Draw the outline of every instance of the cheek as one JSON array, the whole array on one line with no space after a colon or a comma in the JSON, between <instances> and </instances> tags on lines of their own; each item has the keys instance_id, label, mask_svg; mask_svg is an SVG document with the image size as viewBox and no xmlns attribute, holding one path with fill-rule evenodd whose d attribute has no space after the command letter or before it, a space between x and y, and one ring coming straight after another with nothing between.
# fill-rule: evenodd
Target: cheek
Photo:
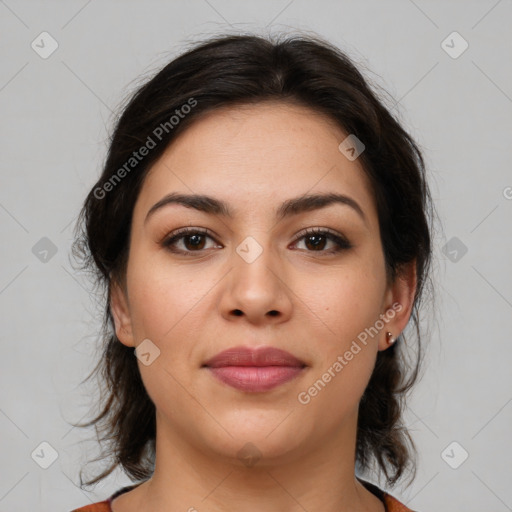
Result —
<instances>
[{"instance_id":1,"label":"cheek","mask_svg":"<svg viewBox=\"0 0 512 512\"><path fill-rule=\"evenodd\" d=\"M309 286L304 282L302 286L302 295L304 302L314 314L309 314L311 318L309 337L316 342L317 363L307 383L308 388L302 390L309 396L303 397L306 401L310 398L320 409L334 405L333 414L342 416L356 407L367 385L374 367L378 348L378 335L372 329L379 318L385 284L384 273L377 264L367 260L366 264L347 265L344 269L338 268L330 277L320 279L316 282L308 280ZM317 326L318 331L312 330L313 325Z\"/></svg>"},{"instance_id":2,"label":"cheek","mask_svg":"<svg viewBox=\"0 0 512 512\"><path fill-rule=\"evenodd\" d=\"M149 366L138 362L139 370L147 392L158 408L163 408L169 416L180 415L179 405L187 396L180 384L187 382L187 389L194 389L188 381L191 368L197 358L194 352L196 340L200 338L200 326L204 324L198 318L201 302L213 284L206 274L198 278L198 271L174 267L156 257L150 258L143 254L139 257L133 255L128 270L128 280L132 325L137 345L143 340L148 339L158 347L159 354Z\"/></svg>"},{"instance_id":3,"label":"cheek","mask_svg":"<svg viewBox=\"0 0 512 512\"><path fill-rule=\"evenodd\" d=\"M373 371L377 354L377 337L368 336L364 330L375 324L379 314L377 295L375 291L375 283L358 277L355 272L350 276L326 287L325 293L319 294L315 297L322 321L318 323L320 331L309 330L309 338L316 343L315 354L315 362L309 377L299 391L298 402L306 407L311 412L313 417L324 417L325 428L336 428L349 414L355 414ZM330 411L327 419L325 411Z\"/></svg>"},{"instance_id":4,"label":"cheek","mask_svg":"<svg viewBox=\"0 0 512 512\"><path fill-rule=\"evenodd\" d=\"M172 267L162 262L162 258L144 258L141 254L140 258L135 257L131 260L132 265L128 270L128 284L130 292L130 305L134 331L138 339L148 338L154 340L158 344L165 344L167 340L172 339L177 331L181 330L183 324L197 325L194 321L198 305L216 281L208 278L208 273L200 273L200 280L198 276L198 271L190 267L186 268Z\"/></svg>"},{"instance_id":5,"label":"cheek","mask_svg":"<svg viewBox=\"0 0 512 512\"><path fill-rule=\"evenodd\" d=\"M366 267L354 265L347 267L334 273L312 281L310 277L301 286L303 292L299 295L310 310L321 320L320 324L326 335L325 345L330 345L337 350L341 349L348 344L367 328L374 325L380 314L385 283L382 275Z\"/></svg>"}]
</instances>

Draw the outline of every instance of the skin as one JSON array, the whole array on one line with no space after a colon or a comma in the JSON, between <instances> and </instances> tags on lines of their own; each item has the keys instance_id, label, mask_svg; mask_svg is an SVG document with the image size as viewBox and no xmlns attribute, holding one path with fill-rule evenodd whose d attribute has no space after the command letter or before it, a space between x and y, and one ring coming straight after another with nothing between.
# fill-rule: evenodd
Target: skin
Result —
<instances>
[{"instance_id":1,"label":"skin","mask_svg":"<svg viewBox=\"0 0 512 512\"><path fill-rule=\"evenodd\" d=\"M398 337L410 317L417 278L412 263L394 283L387 282L375 202L361 163L348 160L337 148L346 135L333 121L305 107L281 102L220 109L203 117L181 134L151 169L135 205L125 282L112 287L111 305L119 341L133 348L148 338L161 352L148 367L138 361L143 382L157 409L156 468L152 479L113 501L113 512L181 510L237 511L384 511L384 504L354 478L355 448L358 404L370 378L378 351L388 348L386 331ZM241 392L217 380L201 365L216 353L237 345L277 347L289 351L308 365L299 377L264 393ZM397 302L403 307L306 406L298 402L297 394L308 389L348 349L359 333L373 324ZM322 192L335 192L351 196L363 209L365 221L348 205L336 204L276 221L275 210L286 199ZM232 220L175 204L164 206L144 221L151 207L170 192L205 194L226 201L234 212ZM296 238L306 228L328 228L346 237L354 247L332 254L324 254L337 245L326 238L317 250L308 237ZM168 235L182 227L207 228L216 236L200 238L199 250L185 237L174 245L190 256L173 253L161 243ZM264 252L250 264L235 251L248 235L256 239ZM249 441L260 458L251 467L236 455Z\"/></svg>"}]
</instances>

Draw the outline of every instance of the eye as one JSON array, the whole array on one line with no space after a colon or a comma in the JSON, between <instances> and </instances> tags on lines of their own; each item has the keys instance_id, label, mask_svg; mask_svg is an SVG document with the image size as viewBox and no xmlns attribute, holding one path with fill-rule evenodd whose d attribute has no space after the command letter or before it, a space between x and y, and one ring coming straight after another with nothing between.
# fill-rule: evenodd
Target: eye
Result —
<instances>
[{"instance_id":1,"label":"eye","mask_svg":"<svg viewBox=\"0 0 512 512\"><path fill-rule=\"evenodd\" d=\"M326 229L314 228L309 228L298 236L295 240L295 245L304 239L305 249L308 252L318 252L327 255L337 253L351 248L352 244L342 236L336 233ZM215 240L208 230L196 228L183 228L173 233L162 242L162 246L174 253L190 256L194 252L199 252L208 249L206 239ZM329 242L334 245L329 249L325 250ZM214 244L210 248L219 246Z\"/></svg>"},{"instance_id":2,"label":"eye","mask_svg":"<svg viewBox=\"0 0 512 512\"><path fill-rule=\"evenodd\" d=\"M214 240L207 230L204 230L196 228L183 228L174 233L162 242L162 246L166 248L172 252L187 255L193 252L200 252L205 249L206 239ZM181 242L182 248L177 247Z\"/></svg>"},{"instance_id":3,"label":"eye","mask_svg":"<svg viewBox=\"0 0 512 512\"><path fill-rule=\"evenodd\" d=\"M310 228L304 232L297 238L295 243L304 239L304 243L308 252L318 252L326 254L332 254L340 252L340 251L349 249L353 246L350 242L340 235L329 230L317 228ZM325 248L329 241L335 246L327 250Z\"/></svg>"}]
</instances>

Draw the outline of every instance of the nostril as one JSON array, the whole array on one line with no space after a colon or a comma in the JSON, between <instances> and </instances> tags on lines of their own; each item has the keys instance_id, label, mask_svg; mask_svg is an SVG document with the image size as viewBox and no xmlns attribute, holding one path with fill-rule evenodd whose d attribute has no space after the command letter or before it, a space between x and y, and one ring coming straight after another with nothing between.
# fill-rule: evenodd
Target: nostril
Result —
<instances>
[{"instance_id":1,"label":"nostril","mask_svg":"<svg viewBox=\"0 0 512 512\"><path fill-rule=\"evenodd\" d=\"M278 311L274 310L270 310L268 314L271 316L277 316L279 314Z\"/></svg>"},{"instance_id":2,"label":"nostril","mask_svg":"<svg viewBox=\"0 0 512 512\"><path fill-rule=\"evenodd\" d=\"M243 314L241 310L237 309L235 311L234 309L234 314L237 316L241 316Z\"/></svg>"}]
</instances>

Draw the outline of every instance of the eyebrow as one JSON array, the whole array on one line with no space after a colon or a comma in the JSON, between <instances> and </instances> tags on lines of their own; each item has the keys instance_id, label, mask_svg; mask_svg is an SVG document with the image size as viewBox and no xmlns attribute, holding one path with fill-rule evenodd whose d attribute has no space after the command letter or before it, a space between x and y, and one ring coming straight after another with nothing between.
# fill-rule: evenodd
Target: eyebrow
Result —
<instances>
[{"instance_id":1,"label":"eyebrow","mask_svg":"<svg viewBox=\"0 0 512 512\"><path fill-rule=\"evenodd\" d=\"M360 205L353 199L347 195L335 193L324 193L320 194L311 194L289 199L283 202L279 207L276 213L276 220L280 221L288 217L302 213L319 209L335 204L341 204L351 207L367 224L367 219ZM222 216L228 218L233 218L234 214L227 203L223 201L207 195L175 193L175 192L165 196L152 206L146 216L144 223L157 211L170 204L177 204L203 212L207 214Z\"/></svg>"}]
</instances>

